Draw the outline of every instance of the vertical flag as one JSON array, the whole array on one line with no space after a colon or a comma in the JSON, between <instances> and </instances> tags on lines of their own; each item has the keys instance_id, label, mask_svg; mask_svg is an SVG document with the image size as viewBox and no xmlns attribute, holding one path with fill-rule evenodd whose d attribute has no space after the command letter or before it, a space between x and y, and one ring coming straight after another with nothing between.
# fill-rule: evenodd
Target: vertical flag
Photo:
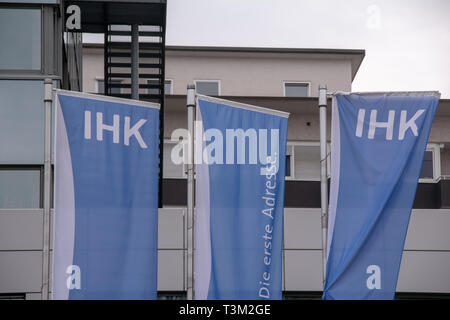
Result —
<instances>
[{"instance_id":1,"label":"vertical flag","mask_svg":"<svg viewBox=\"0 0 450 320\"><path fill-rule=\"evenodd\" d=\"M199 120L196 130L196 209L195 232L195 299L282 299L282 251L285 165L288 113L198 95L197 104L197 120Z\"/></svg>"},{"instance_id":2,"label":"vertical flag","mask_svg":"<svg viewBox=\"0 0 450 320\"><path fill-rule=\"evenodd\" d=\"M55 221L53 280L53 298L58 299L156 299L157 285L158 171L159 104L149 103L59 90L56 95L55 172L55 191L54 195Z\"/></svg>"},{"instance_id":3,"label":"vertical flag","mask_svg":"<svg viewBox=\"0 0 450 320\"><path fill-rule=\"evenodd\" d=\"M323 299L393 299L395 293L404 244L425 150L439 99L439 92L412 92L410 93L337 94L333 97L332 112L332 150L329 218L327 276L323 295Z\"/></svg>"}]
</instances>

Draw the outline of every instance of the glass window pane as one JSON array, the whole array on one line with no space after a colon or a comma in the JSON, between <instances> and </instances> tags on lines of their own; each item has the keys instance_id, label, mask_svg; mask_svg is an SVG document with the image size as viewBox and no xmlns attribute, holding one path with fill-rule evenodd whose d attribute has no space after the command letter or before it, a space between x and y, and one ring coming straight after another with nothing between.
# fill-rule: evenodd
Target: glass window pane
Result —
<instances>
[{"instance_id":1,"label":"glass window pane","mask_svg":"<svg viewBox=\"0 0 450 320\"><path fill-rule=\"evenodd\" d=\"M44 85L43 81L23 80L0 80L0 164L43 164L44 158L44 115L45 113L43 100L44 96Z\"/></svg>"},{"instance_id":2,"label":"glass window pane","mask_svg":"<svg viewBox=\"0 0 450 320\"><path fill-rule=\"evenodd\" d=\"M40 207L40 170L0 170L0 209L15 209L38 208Z\"/></svg>"},{"instance_id":3,"label":"glass window pane","mask_svg":"<svg viewBox=\"0 0 450 320\"><path fill-rule=\"evenodd\" d=\"M285 86L285 96L288 97L308 97L309 86L308 84L296 83L286 83Z\"/></svg>"},{"instance_id":4,"label":"glass window pane","mask_svg":"<svg viewBox=\"0 0 450 320\"><path fill-rule=\"evenodd\" d=\"M294 162L295 178L297 180L320 180L320 148L317 146L294 146L294 152L295 164Z\"/></svg>"},{"instance_id":5,"label":"glass window pane","mask_svg":"<svg viewBox=\"0 0 450 320\"><path fill-rule=\"evenodd\" d=\"M286 166L285 173L286 171L285 175L286 177L290 177L291 175L291 155L286 155L286 164L285 164Z\"/></svg>"},{"instance_id":6,"label":"glass window pane","mask_svg":"<svg viewBox=\"0 0 450 320\"><path fill-rule=\"evenodd\" d=\"M216 81L197 81L196 84L196 92L203 95L216 96L220 95L219 94L219 83Z\"/></svg>"},{"instance_id":7,"label":"glass window pane","mask_svg":"<svg viewBox=\"0 0 450 320\"><path fill-rule=\"evenodd\" d=\"M433 155L432 151L426 151L424 155L424 158L422 167L420 175L420 178L433 178Z\"/></svg>"},{"instance_id":8,"label":"glass window pane","mask_svg":"<svg viewBox=\"0 0 450 320\"><path fill-rule=\"evenodd\" d=\"M0 56L0 69L11 70L41 70L41 13L40 9L26 9L0 8L0 41L1 45Z\"/></svg>"},{"instance_id":9,"label":"glass window pane","mask_svg":"<svg viewBox=\"0 0 450 320\"><path fill-rule=\"evenodd\" d=\"M103 80L97 80L97 93L102 94L104 94L105 91L104 82Z\"/></svg>"}]
</instances>

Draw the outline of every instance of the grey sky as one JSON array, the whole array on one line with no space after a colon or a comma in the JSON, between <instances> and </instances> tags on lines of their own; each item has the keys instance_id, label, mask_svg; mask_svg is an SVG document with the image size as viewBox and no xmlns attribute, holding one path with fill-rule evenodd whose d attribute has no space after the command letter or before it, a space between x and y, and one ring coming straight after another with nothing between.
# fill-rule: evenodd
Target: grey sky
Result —
<instances>
[{"instance_id":1,"label":"grey sky","mask_svg":"<svg viewBox=\"0 0 450 320\"><path fill-rule=\"evenodd\" d=\"M444 98L450 98L450 1L446 0L203 0L168 0L167 21L167 45L269 47L366 49L366 57L353 83L353 91L440 90Z\"/></svg>"}]
</instances>

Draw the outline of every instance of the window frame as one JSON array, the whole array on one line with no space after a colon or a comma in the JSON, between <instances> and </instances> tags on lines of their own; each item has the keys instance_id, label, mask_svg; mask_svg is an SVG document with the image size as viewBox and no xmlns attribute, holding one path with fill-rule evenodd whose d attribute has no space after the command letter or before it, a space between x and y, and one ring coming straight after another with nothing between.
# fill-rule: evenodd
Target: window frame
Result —
<instances>
[{"instance_id":1,"label":"window frame","mask_svg":"<svg viewBox=\"0 0 450 320\"><path fill-rule=\"evenodd\" d=\"M195 88L195 93L197 94L204 95L202 94L197 92L197 83L200 82L214 82L218 84L218 95L216 96L221 96L221 80L219 79L196 79L198 80L194 80Z\"/></svg>"},{"instance_id":2,"label":"window frame","mask_svg":"<svg viewBox=\"0 0 450 320\"><path fill-rule=\"evenodd\" d=\"M35 123L42 123L42 131L39 131L39 135L42 139L42 145L39 152L42 152L42 158L28 158L28 157L12 160L0 160L0 165L6 165L10 164L19 165L26 165L43 164L44 162L45 127L45 104L43 99L44 97L45 85L44 80L48 78L52 79L53 84L53 88L59 88L60 79L43 76L38 76L34 77L30 76L19 77L4 77L0 75L0 85L9 82L10 86L15 81L14 88L19 88L17 92L29 92L32 85L38 84L41 90L38 97L33 97L31 103L26 101L23 105L18 103L17 99L13 100L15 105L12 109L17 109L18 105L24 106L26 105L35 111L43 112L37 115L43 120ZM54 132L54 127L55 103L52 103L52 136ZM20 87L16 84L20 82L24 82L24 86ZM19 97L24 98L23 93ZM15 137L22 137L16 134ZM10 92L15 92L15 90L10 90ZM37 134L33 136L33 138L37 137ZM36 146L36 141L32 144ZM1 99L5 100L4 95ZM33 153L36 157L37 153ZM53 151L53 144L52 146L52 153ZM26 158L26 161L22 160Z\"/></svg>"},{"instance_id":3,"label":"window frame","mask_svg":"<svg viewBox=\"0 0 450 320\"><path fill-rule=\"evenodd\" d=\"M309 81L283 81L283 95L284 97L293 98L304 98L311 97L311 82ZM289 84L303 84L308 86L307 95L306 97L295 97L287 96L286 93L286 85Z\"/></svg>"}]
</instances>

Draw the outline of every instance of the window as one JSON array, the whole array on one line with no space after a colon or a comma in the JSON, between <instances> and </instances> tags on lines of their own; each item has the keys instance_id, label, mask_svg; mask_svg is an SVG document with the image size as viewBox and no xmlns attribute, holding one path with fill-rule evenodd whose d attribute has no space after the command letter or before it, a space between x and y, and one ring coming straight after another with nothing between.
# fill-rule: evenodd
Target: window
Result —
<instances>
[{"instance_id":1,"label":"window","mask_svg":"<svg viewBox=\"0 0 450 320\"><path fill-rule=\"evenodd\" d=\"M1 45L0 56L0 70L41 70L41 9L34 9L0 8L0 41Z\"/></svg>"},{"instance_id":2,"label":"window","mask_svg":"<svg viewBox=\"0 0 450 320\"><path fill-rule=\"evenodd\" d=\"M309 83L303 83L297 82L299 83L293 82L285 82L284 85L284 96L287 97L308 97L310 96L309 91L310 86Z\"/></svg>"},{"instance_id":3,"label":"window","mask_svg":"<svg viewBox=\"0 0 450 320\"><path fill-rule=\"evenodd\" d=\"M39 167L31 168L16 168L0 167L0 209L16 209L41 208L41 170Z\"/></svg>"},{"instance_id":4,"label":"window","mask_svg":"<svg viewBox=\"0 0 450 320\"><path fill-rule=\"evenodd\" d=\"M428 144L424 156L422 167L419 178L419 182L425 183L430 182L436 182L440 178L441 174L441 166L440 153L441 145L437 144Z\"/></svg>"},{"instance_id":5,"label":"window","mask_svg":"<svg viewBox=\"0 0 450 320\"><path fill-rule=\"evenodd\" d=\"M218 80L197 80L196 82L195 80L196 92L199 94L210 96L219 96L220 94L220 81Z\"/></svg>"},{"instance_id":6,"label":"window","mask_svg":"<svg viewBox=\"0 0 450 320\"><path fill-rule=\"evenodd\" d=\"M320 181L320 142L288 142L286 152L286 180L316 181ZM419 183L432 183L437 181L441 175L440 154L441 145L437 144L428 144L424 157ZM327 169L328 177L330 177L331 160L330 153L331 144L327 144Z\"/></svg>"},{"instance_id":7,"label":"window","mask_svg":"<svg viewBox=\"0 0 450 320\"><path fill-rule=\"evenodd\" d=\"M164 87L165 93L166 95L170 95L173 94L173 80L172 80L168 79L170 80L165 80L165 89Z\"/></svg>"},{"instance_id":8,"label":"window","mask_svg":"<svg viewBox=\"0 0 450 320\"><path fill-rule=\"evenodd\" d=\"M41 80L0 80L0 151L0 164L43 164L44 160L44 82Z\"/></svg>"},{"instance_id":9,"label":"window","mask_svg":"<svg viewBox=\"0 0 450 320\"><path fill-rule=\"evenodd\" d=\"M433 179L433 152L431 151L426 151L424 155L423 164L421 169L420 178L423 179Z\"/></svg>"},{"instance_id":10,"label":"window","mask_svg":"<svg viewBox=\"0 0 450 320\"><path fill-rule=\"evenodd\" d=\"M287 156L286 161L286 179L289 180L316 181L320 181L320 146L319 142L288 142L286 152Z\"/></svg>"},{"instance_id":11,"label":"window","mask_svg":"<svg viewBox=\"0 0 450 320\"><path fill-rule=\"evenodd\" d=\"M295 158L294 163L294 175L297 180L311 180L313 181L320 180L320 147L312 145L298 145L294 146L293 145Z\"/></svg>"},{"instance_id":12,"label":"window","mask_svg":"<svg viewBox=\"0 0 450 320\"><path fill-rule=\"evenodd\" d=\"M97 79L97 93L101 94L105 94L105 89L104 80L102 79ZM111 87L111 94L120 94L121 92L121 88L119 87ZM120 84L123 82L120 80L112 80L111 83L114 84Z\"/></svg>"},{"instance_id":13,"label":"window","mask_svg":"<svg viewBox=\"0 0 450 320\"><path fill-rule=\"evenodd\" d=\"M287 143L286 153L287 157L286 162L286 180L311 181L320 181L320 142L294 142L292 141ZM327 158L327 172L330 173L330 155ZM327 144L328 156L330 152L330 146Z\"/></svg>"}]
</instances>

